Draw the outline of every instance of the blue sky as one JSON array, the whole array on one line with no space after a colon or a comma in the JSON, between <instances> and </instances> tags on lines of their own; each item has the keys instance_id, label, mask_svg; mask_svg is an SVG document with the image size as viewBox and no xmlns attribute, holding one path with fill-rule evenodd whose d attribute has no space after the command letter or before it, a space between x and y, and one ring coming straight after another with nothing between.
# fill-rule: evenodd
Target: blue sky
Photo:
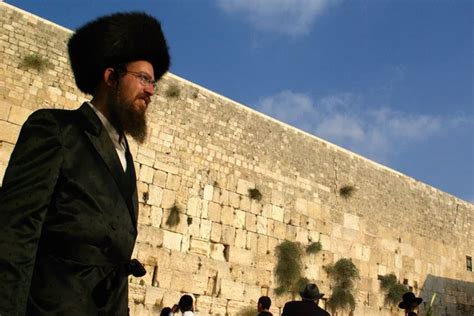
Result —
<instances>
[{"instance_id":1,"label":"blue sky","mask_svg":"<svg viewBox=\"0 0 474 316\"><path fill-rule=\"evenodd\" d=\"M106 0L7 0L7 2L72 30L93 18L108 13L126 10L141 10L153 15L161 20L170 47L172 58L171 72L218 93L364 156L468 201L474 202L474 68L473 1L469 0L184 0L127 1Z\"/></svg>"}]
</instances>

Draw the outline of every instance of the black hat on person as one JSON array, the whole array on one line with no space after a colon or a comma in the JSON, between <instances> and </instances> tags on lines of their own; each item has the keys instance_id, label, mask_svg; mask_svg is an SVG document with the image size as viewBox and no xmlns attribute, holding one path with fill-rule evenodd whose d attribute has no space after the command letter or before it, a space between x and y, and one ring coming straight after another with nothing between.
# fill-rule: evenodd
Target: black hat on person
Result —
<instances>
[{"instance_id":1,"label":"black hat on person","mask_svg":"<svg viewBox=\"0 0 474 316\"><path fill-rule=\"evenodd\" d=\"M407 309L414 306L418 306L424 300L420 297L416 297L414 293L410 292L406 292L408 293L403 294L402 298L402 302L399 303L398 307L401 309Z\"/></svg>"},{"instance_id":2,"label":"black hat on person","mask_svg":"<svg viewBox=\"0 0 474 316\"><path fill-rule=\"evenodd\" d=\"M325 295L322 293L320 293L318 288L316 284L310 283L306 285L303 290L300 291L300 296L305 300L316 300L321 298Z\"/></svg>"},{"instance_id":3,"label":"black hat on person","mask_svg":"<svg viewBox=\"0 0 474 316\"><path fill-rule=\"evenodd\" d=\"M94 94L106 68L133 61L142 60L150 62L154 69L155 79L159 79L169 69L170 61L167 44L159 21L146 13L138 12L128 12L124 13L117 13L100 17L77 29L68 42L68 50L71 64L77 86L82 91L89 94Z\"/></svg>"}]
</instances>

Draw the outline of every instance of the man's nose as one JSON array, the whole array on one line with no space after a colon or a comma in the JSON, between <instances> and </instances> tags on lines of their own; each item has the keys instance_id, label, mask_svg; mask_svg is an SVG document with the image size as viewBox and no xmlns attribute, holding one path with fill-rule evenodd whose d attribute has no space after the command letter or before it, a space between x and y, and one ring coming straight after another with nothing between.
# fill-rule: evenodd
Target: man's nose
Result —
<instances>
[{"instance_id":1,"label":"man's nose","mask_svg":"<svg viewBox=\"0 0 474 316\"><path fill-rule=\"evenodd\" d=\"M153 85L154 84L147 84L143 87L145 87L145 92L149 94L150 95L154 95L155 91L155 89Z\"/></svg>"}]
</instances>

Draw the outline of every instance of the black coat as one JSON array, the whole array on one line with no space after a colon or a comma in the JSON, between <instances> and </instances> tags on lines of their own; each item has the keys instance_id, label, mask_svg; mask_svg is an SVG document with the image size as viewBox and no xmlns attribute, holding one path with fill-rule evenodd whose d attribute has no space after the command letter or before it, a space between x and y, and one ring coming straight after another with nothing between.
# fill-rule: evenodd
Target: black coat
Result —
<instances>
[{"instance_id":1,"label":"black coat","mask_svg":"<svg viewBox=\"0 0 474 316\"><path fill-rule=\"evenodd\" d=\"M137 216L138 208L134 168L131 156L127 156L130 168L124 172L112 142L99 119L89 105L85 104L75 111L59 110L39 110L32 114L23 126L5 174L0 194L0 315L126 315L128 308L128 283L127 272L137 233Z\"/></svg>"},{"instance_id":2,"label":"black coat","mask_svg":"<svg viewBox=\"0 0 474 316\"><path fill-rule=\"evenodd\" d=\"M285 304L283 309L282 316L331 316L328 312L319 307L314 301L293 301Z\"/></svg>"}]
</instances>

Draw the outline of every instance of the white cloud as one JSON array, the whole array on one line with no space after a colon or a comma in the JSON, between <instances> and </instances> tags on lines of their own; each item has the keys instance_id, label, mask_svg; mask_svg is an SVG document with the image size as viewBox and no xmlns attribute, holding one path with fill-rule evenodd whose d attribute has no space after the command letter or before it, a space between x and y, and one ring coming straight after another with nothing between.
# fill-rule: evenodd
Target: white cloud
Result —
<instances>
[{"instance_id":1,"label":"white cloud","mask_svg":"<svg viewBox=\"0 0 474 316\"><path fill-rule=\"evenodd\" d=\"M453 118L449 119L426 115L417 115L400 112L386 107L371 109L363 104L363 98L349 93L324 97L314 102L309 95L285 90L275 95L264 98L257 102L257 110L317 136L368 157L384 163L388 162L392 154L403 146L416 144L427 140L438 132L447 131L451 128L468 123L472 124L472 120L461 118Z\"/></svg>"},{"instance_id":2,"label":"white cloud","mask_svg":"<svg viewBox=\"0 0 474 316\"><path fill-rule=\"evenodd\" d=\"M336 0L217 0L219 7L229 14L240 14L255 27L260 30L269 31L275 31L281 33L292 35L298 35L307 33L314 22L317 16L324 12L328 5Z\"/></svg>"}]
</instances>

